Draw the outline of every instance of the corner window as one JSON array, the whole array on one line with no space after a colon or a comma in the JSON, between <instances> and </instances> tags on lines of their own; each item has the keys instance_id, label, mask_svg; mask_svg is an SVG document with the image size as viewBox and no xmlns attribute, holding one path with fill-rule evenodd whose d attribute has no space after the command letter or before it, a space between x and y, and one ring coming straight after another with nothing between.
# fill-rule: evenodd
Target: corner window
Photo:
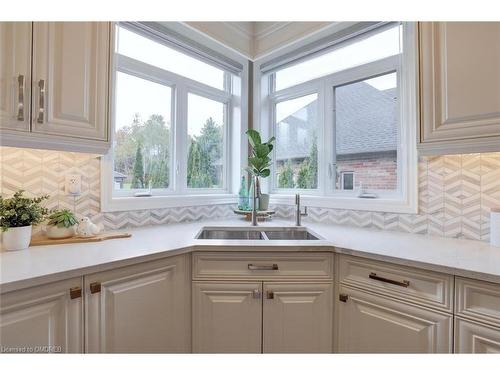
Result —
<instances>
[{"instance_id":1,"label":"corner window","mask_svg":"<svg viewBox=\"0 0 500 375\"><path fill-rule=\"evenodd\" d=\"M116 39L113 122L112 173L108 177L113 197L156 197L201 194L230 194L228 158L232 151L229 142L232 124L228 115L231 111L233 100L233 82L238 87L240 78L229 72L177 50L132 26L119 24L115 27Z\"/></svg>"},{"instance_id":2,"label":"corner window","mask_svg":"<svg viewBox=\"0 0 500 375\"><path fill-rule=\"evenodd\" d=\"M416 159L415 142L417 110L416 47L415 28L413 24L392 22L360 33L320 52L316 52L307 59L302 52L297 63L290 62L290 54L281 69L278 57L270 56L276 68L261 75L261 92L268 94L263 100L261 119L262 132L276 136L276 146L274 152L273 177L268 187L278 204L287 201L287 196L299 191L321 206L360 209L376 209L384 203L386 212L392 206L400 212L414 212L416 205L415 173Z\"/></svg>"}]
</instances>

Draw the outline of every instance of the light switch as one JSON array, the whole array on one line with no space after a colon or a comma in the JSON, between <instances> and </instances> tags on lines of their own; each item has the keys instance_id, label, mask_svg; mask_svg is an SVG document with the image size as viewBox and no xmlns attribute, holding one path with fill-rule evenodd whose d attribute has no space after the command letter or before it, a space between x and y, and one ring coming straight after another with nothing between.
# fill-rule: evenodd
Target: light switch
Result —
<instances>
[{"instance_id":1,"label":"light switch","mask_svg":"<svg viewBox=\"0 0 500 375\"><path fill-rule=\"evenodd\" d=\"M66 175L65 178L65 190L66 194L75 196L81 194L81 175Z\"/></svg>"}]
</instances>

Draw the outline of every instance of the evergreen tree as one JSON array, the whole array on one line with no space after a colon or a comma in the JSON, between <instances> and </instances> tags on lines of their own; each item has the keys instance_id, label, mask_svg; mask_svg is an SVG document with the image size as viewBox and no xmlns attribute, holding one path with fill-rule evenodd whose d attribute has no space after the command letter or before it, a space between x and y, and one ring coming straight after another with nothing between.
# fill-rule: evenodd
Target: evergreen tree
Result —
<instances>
[{"instance_id":1,"label":"evergreen tree","mask_svg":"<svg viewBox=\"0 0 500 375\"><path fill-rule=\"evenodd\" d=\"M310 187L310 177L311 167L309 162L306 158L300 165L297 176L297 188L304 189L309 189Z\"/></svg>"},{"instance_id":2,"label":"evergreen tree","mask_svg":"<svg viewBox=\"0 0 500 375\"><path fill-rule=\"evenodd\" d=\"M279 188L294 188L293 171L291 160L287 160L283 166L282 167L279 174L278 185Z\"/></svg>"},{"instance_id":3,"label":"evergreen tree","mask_svg":"<svg viewBox=\"0 0 500 375\"><path fill-rule=\"evenodd\" d=\"M311 148L308 165L309 172L308 175L308 182L307 189L317 189L318 173L318 156L317 139L314 135Z\"/></svg>"},{"instance_id":4,"label":"evergreen tree","mask_svg":"<svg viewBox=\"0 0 500 375\"><path fill-rule=\"evenodd\" d=\"M144 169L142 152L141 147L142 149L140 142L137 147L134 165L133 170L133 177L131 185L131 188L144 188Z\"/></svg>"}]
</instances>

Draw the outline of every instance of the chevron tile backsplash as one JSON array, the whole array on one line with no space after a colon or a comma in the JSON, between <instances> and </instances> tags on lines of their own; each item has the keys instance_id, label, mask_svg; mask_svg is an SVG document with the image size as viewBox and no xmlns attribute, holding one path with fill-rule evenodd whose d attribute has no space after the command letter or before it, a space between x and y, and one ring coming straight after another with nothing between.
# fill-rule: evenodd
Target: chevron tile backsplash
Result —
<instances>
[{"instance_id":1,"label":"chevron tile backsplash","mask_svg":"<svg viewBox=\"0 0 500 375\"><path fill-rule=\"evenodd\" d=\"M423 158L419 161L419 213L414 215L361 211L317 208L310 207L308 220L320 222L452 237L474 239L487 241L489 237L489 211L492 206L500 206L500 153L486 153L443 156ZM4 195L9 195L21 188L34 195L49 194L48 208L68 208L74 210L77 214L90 217L107 229L120 229L130 227L181 222L233 216L231 205L191 207L104 213L100 212L100 161L96 156L86 154L28 149L0 147L0 192ZM82 195L75 198L64 195L64 180L66 174L80 174L82 178ZM293 219L293 206L277 206L277 216Z\"/></svg>"},{"instance_id":2,"label":"chevron tile backsplash","mask_svg":"<svg viewBox=\"0 0 500 375\"><path fill-rule=\"evenodd\" d=\"M494 206L500 206L500 153L485 153L479 154L449 155L445 156L422 158L419 162L419 214L400 214L334 209L315 208L311 206L308 210L309 216L306 220L329 223L407 232L488 241L489 237L489 222L490 208ZM277 215L292 220L294 213L294 206L277 206Z\"/></svg>"}]
</instances>

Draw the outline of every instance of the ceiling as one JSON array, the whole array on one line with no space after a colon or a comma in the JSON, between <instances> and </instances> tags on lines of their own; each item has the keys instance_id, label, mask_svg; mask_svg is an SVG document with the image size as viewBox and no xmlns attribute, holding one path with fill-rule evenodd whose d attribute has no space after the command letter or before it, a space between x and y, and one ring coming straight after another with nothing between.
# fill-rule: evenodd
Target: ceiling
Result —
<instances>
[{"instance_id":1,"label":"ceiling","mask_svg":"<svg viewBox=\"0 0 500 375\"><path fill-rule=\"evenodd\" d=\"M184 22L189 26L213 38L243 55L251 60L256 60L263 57L276 50L287 46L296 41L336 24L338 22Z\"/></svg>"}]
</instances>

